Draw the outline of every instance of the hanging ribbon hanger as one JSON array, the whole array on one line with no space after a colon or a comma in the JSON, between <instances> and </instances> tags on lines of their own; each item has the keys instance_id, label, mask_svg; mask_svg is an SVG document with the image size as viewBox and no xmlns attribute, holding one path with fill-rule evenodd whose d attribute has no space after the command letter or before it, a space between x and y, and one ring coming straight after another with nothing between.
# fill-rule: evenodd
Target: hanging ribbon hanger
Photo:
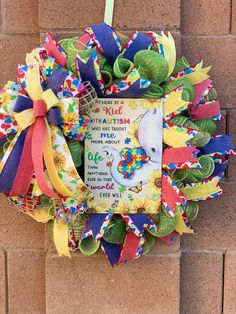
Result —
<instances>
[{"instance_id":1,"label":"hanging ribbon hanger","mask_svg":"<svg viewBox=\"0 0 236 314\"><path fill-rule=\"evenodd\" d=\"M105 8L104 21L104 22L110 26L112 26L113 17L114 5L115 0L106 0Z\"/></svg>"}]
</instances>

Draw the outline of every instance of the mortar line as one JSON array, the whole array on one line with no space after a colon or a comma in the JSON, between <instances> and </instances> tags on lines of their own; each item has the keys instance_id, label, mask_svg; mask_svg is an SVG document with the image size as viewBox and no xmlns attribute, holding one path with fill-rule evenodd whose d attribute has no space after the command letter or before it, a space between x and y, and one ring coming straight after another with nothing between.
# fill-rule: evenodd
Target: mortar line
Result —
<instances>
[{"instance_id":1,"label":"mortar line","mask_svg":"<svg viewBox=\"0 0 236 314\"><path fill-rule=\"evenodd\" d=\"M225 254L225 250L227 249L224 248L222 249L182 249L181 251L182 253L193 254L203 253L210 254L221 254L219 255Z\"/></svg>"},{"instance_id":2,"label":"mortar line","mask_svg":"<svg viewBox=\"0 0 236 314\"><path fill-rule=\"evenodd\" d=\"M5 31L5 0L1 0L1 35L3 35L4 37Z\"/></svg>"},{"instance_id":3,"label":"mortar line","mask_svg":"<svg viewBox=\"0 0 236 314\"><path fill-rule=\"evenodd\" d=\"M236 37L236 35L234 34L228 33L230 34L226 34L210 35L197 34L193 34L185 35L187 34L182 34L182 37L187 38L192 38L209 39L220 39L224 38L229 39L235 39Z\"/></svg>"},{"instance_id":4,"label":"mortar line","mask_svg":"<svg viewBox=\"0 0 236 314\"><path fill-rule=\"evenodd\" d=\"M82 28L60 28L50 27L48 28L40 27L40 33L49 31L61 33L61 34L66 33L85 32L83 31L87 28L86 27ZM170 28L154 27L152 28L156 31L167 30L171 32L180 33L180 28ZM134 32L135 30L135 28L126 29L120 28L116 28L116 30L122 32ZM149 29L153 27L150 27L148 28L141 29L137 28L137 31L142 32L146 32L151 30Z\"/></svg>"},{"instance_id":5,"label":"mortar line","mask_svg":"<svg viewBox=\"0 0 236 314\"><path fill-rule=\"evenodd\" d=\"M46 252L45 250L44 259L44 302L45 300L44 304L45 314L47 310L47 286L46 279L47 281L46 270Z\"/></svg>"},{"instance_id":6,"label":"mortar line","mask_svg":"<svg viewBox=\"0 0 236 314\"><path fill-rule=\"evenodd\" d=\"M9 313L9 294L8 277L8 258L7 251L4 251L5 268L5 307L6 313Z\"/></svg>"},{"instance_id":7,"label":"mortar line","mask_svg":"<svg viewBox=\"0 0 236 314\"><path fill-rule=\"evenodd\" d=\"M206 34L185 34L181 33L181 29L179 28L171 29L173 28L169 28L165 30L167 30L174 33L180 33L183 38L207 38L205 39L217 38L221 39L222 38L228 38L232 39L236 38L236 35L231 33L225 34L212 35ZM58 28L43 28L43 27L39 29L41 33L44 33L50 30L50 31L55 32L62 34L74 33L83 32L84 30L84 28L62 28L64 29ZM117 28L118 31L123 32L134 32L134 29L123 29ZM145 32L150 30L149 28L147 29L140 29L137 31L141 32ZM156 28L156 31L162 30L162 28Z\"/></svg>"},{"instance_id":8,"label":"mortar line","mask_svg":"<svg viewBox=\"0 0 236 314\"><path fill-rule=\"evenodd\" d=\"M224 312L224 292L225 276L225 252L223 255L222 268L223 266L222 273L222 293L221 291L222 295L221 300L222 300L221 307L221 313L223 314Z\"/></svg>"},{"instance_id":9,"label":"mortar line","mask_svg":"<svg viewBox=\"0 0 236 314\"><path fill-rule=\"evenodd\" d=\"M231 116L230 118L231 112L229 111L232 111L228 108L224 109L226 110L226 131L225 129L226 134L229 134L230 128L230 120Z\"/></svg>"},{"instance_id":10,"label":"mortar line","mask_svg":"<svg viewBox=\"0 0 236 314\"><path fill-rule=\"evenodd\" d=\"M181 238L180 241L180 250L179 265L179 313L181 313L182 307L181 308L182 300L182 274L181 270L182 256L181 242Z\"/></svg>"},{"instance_id":11,"label":"mortar line","mask_svg":"<svg viewBox=\"0 0 236 314\"><path fill-rule=\"evenodd\" d=\"M10 248L6 247L7 248L0 247L0 250L7 250L9 252L13 252L17 251L20 252L37 253L41 252L40 253L47 251L43 248L18 248L20 249L16 248L12 248L8 247Z\"/></svg>"},{"instance_id":12,"label":"mortar line","mask_svg":"<svg viewBox=\"0 0 236 314\"><path fill-rule=\"evenodd\" d=\"M3 0L0 1L0 8L1 6L0 10L1 8L1 13L0 17L1 19L0 32L2 35L3 27Z\"/></svg>"},{"instance_id":13,"label":"mortar line","mask_svg":"<svg viewBox=\"0 0 236 314\"><path fill-rule=\"evenodd\" d=\"M231 0L230 3L230 10L229 23L230 23L229 28L229 32L231 35L232 31L232 27L233 15L233 0Z\"/></svg>"}]
</instances>

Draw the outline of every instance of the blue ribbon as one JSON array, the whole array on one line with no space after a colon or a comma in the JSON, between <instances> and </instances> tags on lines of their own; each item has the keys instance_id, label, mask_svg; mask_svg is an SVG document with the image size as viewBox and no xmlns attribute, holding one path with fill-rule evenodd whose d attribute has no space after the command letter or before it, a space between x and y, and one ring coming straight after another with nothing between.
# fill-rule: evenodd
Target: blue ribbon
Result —
<instances>
[{"instance_id":1,"label":"blue ribbon","mask_svg":"<svg viewBox=\"0 0 236 314\"><path fill-rule=\"evenodd\" d=\"M221 174L225 171L227 167L227 163L223 164L217 163L215 163L215 168L213 174L212 172L212 176L217 176Z\"/></svg>"},{"instance_id":2,"label":"blue ribbon","mask_svg":"<svg viewBox=\"0 0 236 314\"><path fill-rule=\"evenodd\" d=\"M147 50L151 43L151 38L150 38L145 35L139 32L137 36L127 49L124 54L124 56L125 58L130 60L133 61L133 59L136 53L141 50Z\"/></svg>"},{"instance_id":3,"label":"blue ribbon","mask_svg":"<svg viewBox=\"0 0 236 314\"><path fill-rule=\"evenodd\" d=\"M87 61L85 62L80 59L80 57L77 58L77 66L79 70L80 75L82 82L89 81L95 89L98 96L99 97L103 97L103 93L102 92L96 76L96 74L94 66L95 58L97 57L97 53L95 49L91 54Z\"/></svg>"},{"instance_id":4,"label":"blue ribbon","mask_svg":"<svg viewBox=\"0 0 236 314\"><path fill-rule=\"evenodd\" d=\"M121 249L120 245L116 244L113 244L108 242L103 239L101 241L103 248L110 263L113 268L117 263L118 263L121 252Z\"/></svg>"},{"instance_id":5,"label":"blue ribbon","mask_svg":"<svg viewBox=\"0 0 236 314\"><path fill-rule=\"evenodd\" d=\"M24 130L23 130L20 135L11 152L0 174L0 192L4 193L9 194L13 186L17 171L21 157L24 144L25 140L28 130L28 128Z\"/></svg>"},{"instance_id":6,"label":"blue ribbon","mask_svg":"<svg viewBox=\"0 0 236 314\"><path fill-rule=\"evenodd\" d=\"M115 60L118 56L120 53L120 49L113 35L113 30L110 26L105 23L102 23L98 25L91 25L91 27L96 38L98 40L101 47L103 51L104 55L109 63L113 64Z\"/></svg>"},{"instance_id":7,"label":"blue ribbon","mask_svg":"<svg viewBox=\"0 0 236 314\"><path fill-rule=\"evenodd\" d=\"M112 214L99 214L93 213L95 214L90 214L88 220L87 219L85 230L84 228L82 239L86 238L87 237L86 234L87 233L91 232L94 239L96 239L96 238L99 233L104 233L106 229L102 229L103 223L104 225L105 220L109 220L109 222L112 218Z\"/></svg>"},{"instance_id":8,"label":"blue ribbon","mask_svg":"<svg viewBox=\"0 0 236 314\"><path fill-rule=\"evenodd\" d=\"M69 74L69 70L63 70L63 67L60 67L50 76L46 85L46 89L50 89L56 94L59 90L62 84L65 80L68 74Z\"/></svg>"},{"instance_id":9,"label":"blue ribbon","mask_svg":"<svg viewBox=\"0 0 236 314\"><path fill-rule=\"evenodd\" d=\"M223 136L216 137L211 139L208 144L201 148L200 149L200 150L204 155L207 154L215 153L225 151L232 149L234 149L234 147L232 144L232 136L228 135L221 135Z\"/></svg>"},{"instance_id":10,"label":"blue ribbon","mask_svg":"<svg viewBox=\"0 0 236 314\"><path fill-rule=\"evenodd\" d=\"M135 82L127 89L117 93L111 94L104 96L107 98L135 98L144 94L149 90L150 86L149 86L146 88L142 88L140 83L140 79L139 79Z\"/></svg>"},{"instance_id":11,"label":"blue ribbon","mask_svg":"<svg viewBox=\"0 0 236 314\"><path fill-rule=\"evenodd\" d=\"M130 214L128 215L131 219L140 232L141 233L143 234L144 232L144 225L153 225L153 221L151 219L148 214L140 214L136 213L138 214Z\"/></svg>"}]
</instances>

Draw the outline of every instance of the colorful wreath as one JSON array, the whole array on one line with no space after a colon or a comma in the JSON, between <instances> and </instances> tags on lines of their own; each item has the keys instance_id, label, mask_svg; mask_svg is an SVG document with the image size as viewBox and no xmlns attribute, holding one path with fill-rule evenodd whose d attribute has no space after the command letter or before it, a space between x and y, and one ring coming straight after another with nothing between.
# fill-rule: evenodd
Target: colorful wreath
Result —
<instances>
[{"instance_id":1,"label":"colorful wreath","mask_svg":"<svg viewBox=\"0 0 236 314\"><path fill-rule=\"evenodd\" d=\"M1 161L0 166L0 191L23 212L39 222L46 223L59 255L70 256L70 251L79 251L86 255L92 255L101 247L113 267L147 253L157 238L169 244L173 243L175 235L194 232L189 222L198 215L198 202L216 197L222 193L219 183L223 176L230 155L235 155L230 136L217 134L216 122L223 119L216 93L208 74L210 67L204 68L202 62L191 67L185 57L176 60L175 44L170 32L148 32L144 34L137 31L129 38L104 23L98 25L91 25L80 38L69 38L58 42L48 33L44 43L26 56L26 65L19 65L17 72L18 83L8 81L1 91L0 124Z\"/></svg>"}]
</instances>

